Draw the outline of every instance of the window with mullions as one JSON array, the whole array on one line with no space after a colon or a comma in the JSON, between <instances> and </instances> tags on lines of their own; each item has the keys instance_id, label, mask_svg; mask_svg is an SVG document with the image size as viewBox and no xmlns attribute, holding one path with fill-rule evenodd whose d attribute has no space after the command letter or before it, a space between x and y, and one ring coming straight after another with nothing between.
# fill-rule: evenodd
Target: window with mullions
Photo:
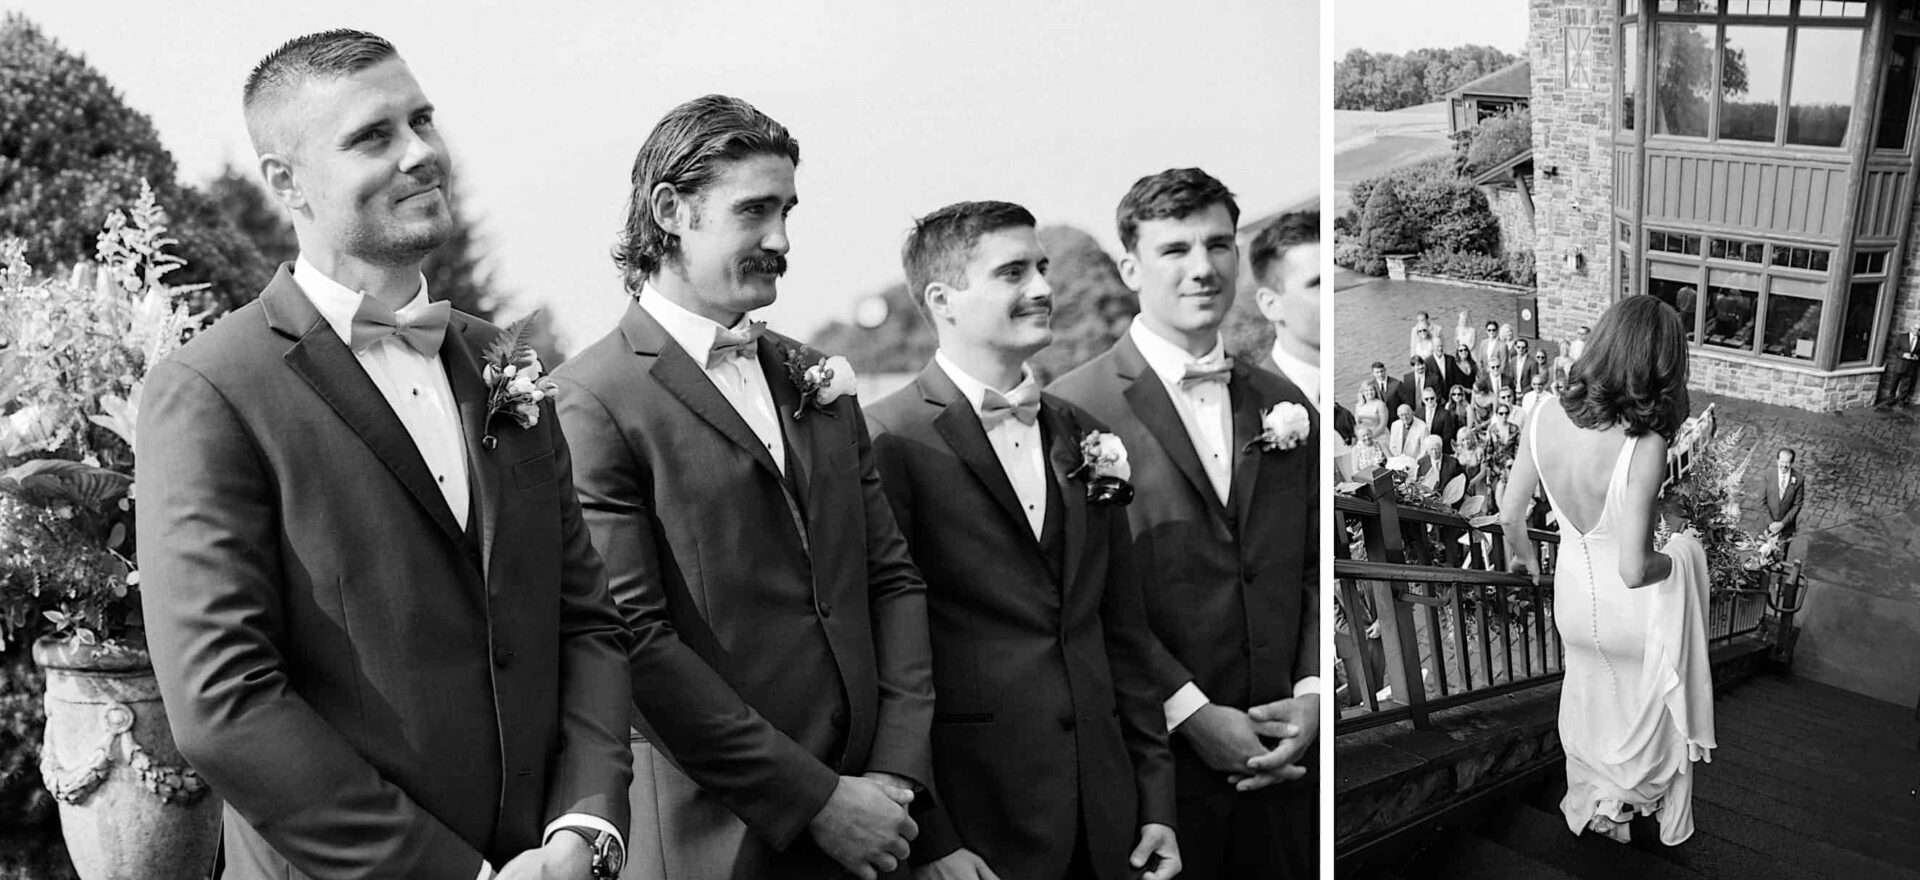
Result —
<instances>
[{"instance_id":1,"label":"window with mullions","mask_svg":"<svg viewBox=\"0 0 1920 880\"><path fill-rule=\"evenodd\" d=\"M1822 28L1800 27L1796 37L1786 142L1793 145L1837 147L1842 145L1852 108L1860 59L1861 31L1850 28Z\"/></svg>"},{"instance_id":2,"label":"window with mullions","mask_svg":"<svg viewBox=\"0 0 1920 880\"><path fill-rule=\"evenodd\" d=\"M1695 14L1713 14L1716 10L1718 0L1659 0L1658 11L1664 13Z\"/></svg>"},{"instance_id":3,"label":"window with mullions","mask_svg":"<svg viewBox=\"0 0 1920 880\"><path fill-rule=\"evenodd\" d=\"M1726 13L1731 16L1788 16L1791 12L1791 0L1727 0Z\"/></svg>"},{"instance_id":4,"label":"window with mullions","mask_svg":"<svg viewBox=\"0 0 1920 880\"><path fill-rule=\"evenodd\" d=\"M1715 35L1711 25L1667 21L1657 23L1655 34L1655 65L1657 73L1654 91L1652 134L1705 138L1709 134L1708 124L1714 75L1712 57Z\"/></svg>"},{"instance_id":5,"label":"window with mullions","mask_svg":"<svg viewBox=\"0 0 1920 880\"><path fill-rule=\"evenodd\" d=\"M1840 344L1840 364L1867 362L1871 357L1878 299L1885 279L1855 279L1850 284L1843 316Z\"/></svg>"},{"instance_id":6,"label":"window with mullions","mask_svg":"<svg viewBox=\"0 0 1920 880\"><path fill-rule=\"evenodd\" d=\"M1698 287L1701 271L1698 266L1685 266L1658 261L1648 261L1647 292L1674 308L1682 317L1687 339L1691 343L1697 340Z\"/></svg>"},{"instance_id":7,"label":"window with mullions","mask_svg":"<svg viewBox=\"0 0 1920 880\"><path fill-rule=\"evenodd\" d=\"M1865 18L1868 4L1862 0L1801 0L1800 15L1807 17L1847 18Z\"/></svg>"},{"instance_id":8,"label":"window with mullions","mask_svg":"<svg viewBox=\"0 0 1920 880\"><path fill-rule=\"evenodd\" d=\"M1822 310L1823 282L1777 277L1770 279L1765 307L1766 313L1763 326L1762 352L1769 355L1811 361L1814 357Z\"/></svg>"},{"instance_id":9,"label":"window with mullions","mask_svg":"<svg viewBox=\"0 0 1920 880\"><path fill-rule=\"evenodd\" d=\"M1854 256L1852 270L1853 275L1884 275L1886 271L1887 259L1890 253L1886 251L1857 251Z\"/></svg>"},{"instance_id":10,"label":"window with mullions","mask_svg":"<svg viewBox=\"0 0 1920 880\"><path fill-rule=\"evenodd\" d=\"M1786 67L1788 29L1780 26L1728 25L1724 30L1721 55L1722 65L1718 132L1721 139L1773 143L1777 137L1781 87Z\"/></svg>"},{"instance_id":11,"label":"window with mullions","mask_svg":"<svg viewBox=\"0 0 1920 880\"><path fill-rule=\"evenodd\" d=\"M1705 345L1741 351L1753 350L1761 277L1760 273L1717 270L1709 270L1707 291L1702 306L1702 340Z\"/></svg>"},{"instance_id":12,"label":"window with mullions","mask_svg":"<svg viewBox=\"0 0 1920 880\"><path fill-rule=\"evenodd\" d=\"M1883 77L1885 82L1881 96L1874 146L1879 149L1900 150L1905 148L1915 89L1916 75L1916 49L1920 47L1920 38L1910 35L1895 35Z\"/></svg>"},{"instance_id":13,"label":"window with mullions","mask_svg":"<svg viewBox=\"0 0 1920 880\"><path fill-rule=\"evenodd\" d=\"M1709 240L1708 257L1759 264L1765 263L1765 243L1715 237Z\"/></svg>"},{"instance_id":14,"label":"window with mullions","mask_svg":"<svg viewBox=\"0 0 1920 880\"><path fill-rule=\"evenodd\" d=\"M1622 25L1620 42L1622 78L1621 99L1619 108L1618 127L1631 132L1635 125L1635 109L1641 89L1642 74L1638 60L1638 48L1637 25L1630 22Z\"/></svg>"},{"instance_id":15,"label":"window with mullions","mask_svg":"<svg viewBox=\"0 0 1920 880\"><path fill-rule=\"evenodd\" d=\"M1830 261L1830 251L1818 248L1792 247L1776 245L1772 249L1771 264L1775 266L1819 272L1828 272Z\"/></svg>"},{"instance_id":16,"label":"window with mullions","mask_svg":"<svg viewBox=\"0 0 1920 880\"><path fill-rule=\"evenodd\" d=\"M1647 234L1647 250L1651 252L1662 252L1698 256L1701 252L1701 236L1649 230Z\"/></svg>"}]
</instances>

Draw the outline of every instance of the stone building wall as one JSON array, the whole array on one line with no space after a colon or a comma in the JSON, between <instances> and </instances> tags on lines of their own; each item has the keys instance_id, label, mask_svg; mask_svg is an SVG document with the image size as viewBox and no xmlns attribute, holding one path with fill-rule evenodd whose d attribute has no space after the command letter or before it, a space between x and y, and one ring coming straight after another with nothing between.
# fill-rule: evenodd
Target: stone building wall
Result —
<instances>
[{"instance_id":1,"label":"stone building wall","mask_svg":"<svg viewBox=\"0 0 1920 880\"><path fill-rule=\"evenodd\" d=\"M1499 223L1502 255L1533 252L1536 238L1533 219L1526 208L1526 204L1518 190L1508 186L1487 186L1481 188L1488 200L1490 208Z\"/></svg>"},{"instance_id":2,"label":"stone building wall","mask_svg":"<svg viewBox=\"0 0 1920 880\"><path fill-rule=\"evenodd\" d=\"M1580 325L1592 325L1611 302L1609 268L1612 262L1612 107L1617 79L1614 30L1616 0L1531 0L1528 54L1532 64L1535 231L1536 266L1542 336L1557 339L1573 335ZM1572 252L1581 255L1580 267L1570 271L1565 260Z\"/></svg>"},{"instance_id":3,"label":"stone building wall","mask_svg":"<svg viewBox=\"0 0 1920 880\"><path fill-rule=\"evenodd\" d=\"M1723 355L1697 348L1691 351L1689 388L1730 397L1798 408L1815 412L1829 412L1872 405L1880 374L1879 367L1846 369L1827 374L1810 368L1760 362L1735 356Z\"/></svg>"}]
</instances>

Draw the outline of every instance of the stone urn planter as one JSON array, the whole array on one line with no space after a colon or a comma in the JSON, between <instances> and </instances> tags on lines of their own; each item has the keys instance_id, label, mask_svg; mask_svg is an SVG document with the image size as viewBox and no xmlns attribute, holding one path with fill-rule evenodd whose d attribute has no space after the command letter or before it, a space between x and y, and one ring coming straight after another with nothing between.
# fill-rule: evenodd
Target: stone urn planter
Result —
<instances>
[{"instance_id":1,"label":"stone urn planter","mask_svg":"<svg viewBox=\"0 0 1920 880\"><path fill-rule=\"evenodd\" d=\"M1408 280L1408 264L1418 256L1413 254L1398 254L1394 255L1383 255L1387 268L1389 280L1404 281Z\"/></svg>"},{"instance_id":2,"label":"stone urn planter","mask_svg":"<svg viewBox=\"0 0 1920 880\"><path fill-rule=\"evenodd\" d=\"M61 826L75 870L83 880L199 880L210 873L219 837L221 804L179 754L165 716L148 654L137 647L87 645L75 639L42 639L33 645L33 659L46 673L46 723L40 768L46 787L58 803Z\"/></svg>"}]
</instances>

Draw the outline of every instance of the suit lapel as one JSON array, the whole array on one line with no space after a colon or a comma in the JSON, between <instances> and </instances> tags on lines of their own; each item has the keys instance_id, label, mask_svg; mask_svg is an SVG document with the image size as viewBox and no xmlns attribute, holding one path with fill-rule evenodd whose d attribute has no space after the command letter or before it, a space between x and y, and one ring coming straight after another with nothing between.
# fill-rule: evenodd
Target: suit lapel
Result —
<instances>
[{"instance_id":1,"label":"suit lapel","mask_svg":"<svg viewBox=\"0 0 1920 880\"><path fill-rule=\"evenodd\" d=\"M481 333L482 324L456 319L458 326L449 328L440 351L443 368L447 374L460 417L468 467L474 475L475 497L470 516L477 517L483 578L489 573L499 516L504 510L500 495L499 453L486 448L483 439L489 432L489 390L478 366L480 362L475 352L491 340L466 339L468 333Z\"/></svg>"},{"instance_id":2,"label":"suit lapel","mask_svg":"<svg viewBox=\"0 0 1920 880\"><path fill-rule=\"evenodd\" d=\"M464 533L413 440L364 369L294 281L285 264L260 298L271 328L297 341L284 355L285 362L306 381L379 458L453 542L464 541Z\"/></svg>"},{"instance_id":3,"label":"suit lapel","mask_svg":"<svg viewBox=\"0 0 1920 880\"><path fill-rule=\"evenodd\" d=\"M1065 596L1072 594L1087 542L1088 518L1086 494L1069 476L1080 464L1078 429L1066 419L1058 401L1042 395L1041 417L1048 433L1047 458L1049 476L1059 487L1065 515L1065 544L1062 568L1063 606Z\"/></svg>"},{"instance_id":4,"label":"suit lapel","mask_svg":"<svg viewBox=\"0 0 1920 880\"><path fill-rule=\"evenodd\" d=\"M717 388L701 366L667 334L665 330L636 300L622 319L622 328L636 354L653 357L650 373L663 387L724 437L748 454L776 480L783 478L780 469L749 426Z\"/></svg>"},{"instance_id":5,"label":"suit lapel","mask_svg":"<svg viewBox=\"0 0 1920 880\"><path fill-rule=\"evenodd\" d=\"M1206 508L1224 522L1225 510L1206 475L1184 424L1160 377L1151 370L1129 334L1122 334L1115 346L1115 361L1123 379L1128 381L1124 396L1136 415L1198 494Z\"/></svg>"},{"instance_id":6,"label":"suit lapel","mask_svg":"<svg viewBox=\"0 0 1920 880\"><path fill-rule=\"evenodd\" d=\"M1017 496L971 404L937 363L929 363L917 380L924 401L942 408L933 421L935 429L986 490L1000 508L1018 528L1020 534L1032 536L1032 529L1020 506Z\"/></svg>"},{"instance_id":7,"label":"suit lapel","mask_svg":"<svg viewBox=\"0 0 1920 880\"><path fill-rule=\"evenodd\" d=\"M1261 431L1261 411L1263 404L1254 385L1251 369L1236 361L1228 390L1232 416L1232 435L1228 455L1234 465L1231 475L1229 499L1233 504L1236 522L1243 523L1247 521L1253 488L1264 453L1254 445L1254 439Z\"/></svg>"},{"instance_id":8,"label":"suit lapel","mask_svg":"<svg viewBox=\"0 0 1920 880\"><path fill-rule=\"evenodd\" d=\"M803 402L786 364L788 353L781 350L774 340L763 334L758 341L757 359L772 395L776 411L777 422L792 454L788 457L795 467L788 477L802 509L810 510L811 473L818 469L813 457L816 444L812 438L811 419L826 417L809 408L798 420L792 416L801 410Z\"/></svg>"}]
</instances>

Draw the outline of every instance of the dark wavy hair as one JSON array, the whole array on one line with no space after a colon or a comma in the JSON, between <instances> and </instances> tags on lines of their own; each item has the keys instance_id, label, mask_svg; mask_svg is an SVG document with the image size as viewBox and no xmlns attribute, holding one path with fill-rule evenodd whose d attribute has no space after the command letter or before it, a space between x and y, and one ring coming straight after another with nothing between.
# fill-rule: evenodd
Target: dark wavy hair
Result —
<instances>
[{"instance_id":1,"label":"dark wavy hair","mask_svg":"<svg viewBox=\"0 0 1920 880\"><path fill-rule=\"evenodd\" d=\"M1265 283L1278 282L1272 275L1273 269L1294 246L1307 243L1318 243L1320 239L1320 212L1316 209L1284 214L1261 229L1253 238L1249 245L1249 263L1255 277Z\"/></svg>"},{"instance_id":2,"label":"dark wavy hair","mask_svg":"<svg viewBox=\"0 0 1920 880\"><path fill-rule=\"evenodd\" d=\"M1688 349L1682 319L1672 307L1651 295L1634 295L1616 302L1596 323L1583 356L1572 366L1559 401L1573 423L1582 428L1602 429L1621 423L1630 438L1655 433L1670 442L1687 414Z\"/></svg>"},{"instance_id":3,"label":"dark wavy hair","mask_svg":"<svg viewBox=\"0 0 1920 880\"><path fill-rule=\"evenodd\" d=\"M788 157L797 167L800 161L799 144L782 125L741 99L715 94L690 100L669 111L657 124L637 154L630 176L631 187L624 226L611 253L630 293L637 293L647 278L678 250L678 241L655 221L651 208L651 193L661 183L671 184L684 198L697 198L716 178L725 163L760 154Z\"/></svg>"},{"instance_id":4,"label":"dark wavy hair","mask_svg":"<svg viewBox=\"0 0 1920 880\"><path fill-rule=\"evenodd\" d=\"M1205 210L1214 204L1222 204L1227 208L1232 225L1237 228L1240 211L1233 195L1222 182L1198 168L1178 168L1140 178L1128 191L1115 211L1119 237L1124 249L1131 252L1136 244L1139 224L1144 221L1170 218L1181 219Z\"/></svg>"}]
</instances>

